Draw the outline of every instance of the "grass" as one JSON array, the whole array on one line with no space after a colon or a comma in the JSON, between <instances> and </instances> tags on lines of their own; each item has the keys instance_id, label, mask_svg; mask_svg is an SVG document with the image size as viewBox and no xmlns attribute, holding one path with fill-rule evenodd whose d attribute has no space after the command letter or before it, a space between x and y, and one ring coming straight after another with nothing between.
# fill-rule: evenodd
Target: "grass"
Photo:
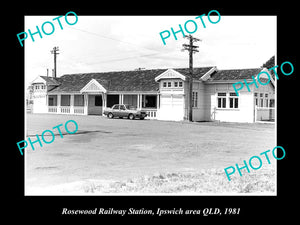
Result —
<instances>
[{"instance_id":1,"label":"grass","mask_svg":"<svg viewBox=\"0 0 300 225\"><path fill-rule=\"evenodd\" d=\"M275 194L275 170L274 166L268 166L268 168L260 169L260 171L254 171L244 174L241 178L239 175L233 176L231 181L228 181L223 170L210 169L202 170L198 172L161 173L150 176L143 176L123 181L110 182L106 183L89 182L82 186L82 191L87 194L91 193L96 194L114 193L123 194L170 194L191 194L195 195L200 194L239 194L243 193L268 194Z\"/></svg>"}]
</instances>

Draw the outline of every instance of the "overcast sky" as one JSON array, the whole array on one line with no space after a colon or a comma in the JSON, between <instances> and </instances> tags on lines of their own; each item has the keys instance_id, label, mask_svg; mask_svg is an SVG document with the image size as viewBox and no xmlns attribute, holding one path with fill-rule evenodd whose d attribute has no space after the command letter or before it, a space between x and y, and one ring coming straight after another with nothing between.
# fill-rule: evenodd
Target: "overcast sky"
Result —
<instances>
[{"instance_id":1,"label":"overcast sky","mask_svg":"<svg viewBox=\"0 0 300 225\"><path fill-rule=\"evenodd\" d=\"M60 51L57 60L57 77L65 74L112 71L133 70L140 67L147 69L188 67L188 51L181 52L182 44L189 41L177 33L178 41L172 36L166 40L165 46L161 39L159 33L172 27L175 31L179 29L178 24L184 25L187 20L194 20L198 25L198 30L192 35L203 40L194 44L199 45L199 53L194 54L194 67L215 66L219 69L258 68L271 57L276 54L276 16L222 16L220 22L216 24L210 24L205 16L203 18L207 28L202 27L201 21L193 16L78 16L78 22L73 26L66 24L64 17L60 18L63 27L62 31L57 22L53 22L55 29L54 33L49 36L43 35L42 40L38 34L34 35L35 41L34 43L29 36L25 42L25 83L26 87L37 75L45 75L48 67L50 72L53 67L53 56L50 52L54 46L59 46ZM25 16L25 32L29 29L33 32L45 22L50 21L59 15L51 16ZM218 19L212 17L213 22Z\"/></svg>"}]
</instances>

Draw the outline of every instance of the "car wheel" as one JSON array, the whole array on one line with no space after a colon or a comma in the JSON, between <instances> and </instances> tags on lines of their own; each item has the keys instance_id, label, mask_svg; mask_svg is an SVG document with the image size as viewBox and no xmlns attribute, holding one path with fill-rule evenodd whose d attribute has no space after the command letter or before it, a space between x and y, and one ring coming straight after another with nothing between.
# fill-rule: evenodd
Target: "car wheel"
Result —
<instances>
[{"instance_id":1,"label":"car wheel","mask_svg":"<svg viewBox=\"0 0 300 225\"><path fill-rule=\"evenodd\" d=\"M129 114L128 118L131 120L135 119L134 118L134 115L133 114Z\"/></svg>"},{"instance_id":2,"label":"car wheel","mask_svg":"<svg viewBox=\"0 0 300 225\"><path fill-rule=\"evenodd\" d=\"M109 113L108 116L108 118L112 119L114 117L112 113Z\"/></svg>"},{"instance_id":3,"label":"car wheel","mask_svg":"<svg viewBox=\"0 0 300 225\"><path fill-rule=\"evenodd\" d=\"M141 117L140 120L144 120L144 117Z\"/></svg>"}]
</instances>

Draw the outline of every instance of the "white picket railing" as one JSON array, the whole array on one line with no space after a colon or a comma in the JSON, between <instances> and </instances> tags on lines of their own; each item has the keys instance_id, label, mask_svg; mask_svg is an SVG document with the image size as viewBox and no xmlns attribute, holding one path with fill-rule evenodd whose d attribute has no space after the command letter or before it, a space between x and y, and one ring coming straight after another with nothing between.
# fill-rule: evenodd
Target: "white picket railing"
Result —
<instances>
[{"instance_id":1,"label":"white picket railing","mask_svg":"<svg viewBox=\"0 0 300 225\"><path fill-rule=\"evenodd\" d=\"M145 118L152 119L156 119L157 115L157 109L155 109L143 108L142 111L145 111L147 115L147 117Z\"/></svg>"}]
</instances>

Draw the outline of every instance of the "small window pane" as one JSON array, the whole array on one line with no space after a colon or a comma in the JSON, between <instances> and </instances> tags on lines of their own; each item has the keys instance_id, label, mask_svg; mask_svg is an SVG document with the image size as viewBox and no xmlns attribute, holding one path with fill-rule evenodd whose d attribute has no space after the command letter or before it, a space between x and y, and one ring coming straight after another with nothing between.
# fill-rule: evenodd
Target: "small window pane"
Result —
<instances>
[{"instance_id":1,"label":"small window pane","mask_svg":"<svg viewBox=\"0 0 300 225\"><path fill-rule=\"evenodd\" d=\"M226 96L226 93L218 93L218 96Z\"/></svg>"},{"instance_id":2,"label":"small window pane","mask_svg":"<svg viewBox=\"0 0 300 225\"><path fill-rule=\"evenodd\" d=\"M234 102L234 108L238 108L238 98L235 98L234 100L235 104Z\"/></svg>"},{"instance_id":3,"label":"small window pane","mask_svg":"<svg viewBox=\"0 0 300 225\"><path fill-rule=\"evenodd\" d=\"M221 100L223 99L219 98L218 99L218 108L221 108Z\"/></svg>"},{"instance_id":4,"label":"small window pane","mask_svg":"<svg viewBox=\"0 0 300 225\"><path fill-rule=\"evenodd\" d=\"M232 98L228 99L230 100L230 108L233 108L233 103L234 99Z\"/></svg>"},{"instance_id":5,"label":"small window pane","mask_svg":"<svg viewBox=\"0 0 300 225\"><path fill-rule=\"evenodd\" d=\"M223 100L222 103L222 108L226 108L226 98L221 99Z\"/></svg>"}]
</instances>

